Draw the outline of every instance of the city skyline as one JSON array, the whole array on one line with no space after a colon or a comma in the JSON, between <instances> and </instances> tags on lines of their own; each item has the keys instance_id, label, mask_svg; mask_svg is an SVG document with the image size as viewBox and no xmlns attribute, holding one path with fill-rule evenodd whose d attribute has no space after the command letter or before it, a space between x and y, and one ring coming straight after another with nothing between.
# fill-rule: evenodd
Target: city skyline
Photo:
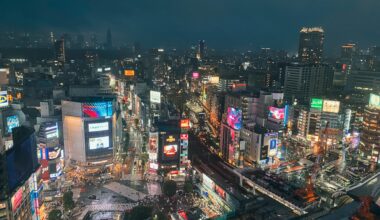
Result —
<instances>
[{"instance_id":1,"label":"city skyline","mask_svg":"<svg viewBox=\"0 0 380 220\"><path fill-rule=\"evenodd\" d=\"M355 42L362 48L367 48L380 43L380 32L376 20L380 19L375 10L380 7L380 2L373 0L368 0L366 5L354 0L329 2L328 7L326 0L316 2L308 0L304 1L296 0L291 3L279 2L274 0L262 2L255 1L225 2L212 0L207 2L195 1L178 3L173 1L166 0L158 2L140 1L136 2L128 1L113 1L109 3L98 1L76 1L48 2L41 0L30 2L25 2L21 5L14 2L8 2L3 4L4 13L0 22L0 26L4 31L51 32L83 33L90 32L96 32L102 40L105 39L107 29L111 28L114 44L132 43L137 41L147 48L152 47L170 47L185 48L196 43L199 39L204 39L210 48L243 50L264 47L269 47L275 49L283 49L295 54L298 48L298 35L301 27L322 26L325 31L325 49L327 57L339 55L340 45L349 42Z\"/></svg>"}]
</instances>

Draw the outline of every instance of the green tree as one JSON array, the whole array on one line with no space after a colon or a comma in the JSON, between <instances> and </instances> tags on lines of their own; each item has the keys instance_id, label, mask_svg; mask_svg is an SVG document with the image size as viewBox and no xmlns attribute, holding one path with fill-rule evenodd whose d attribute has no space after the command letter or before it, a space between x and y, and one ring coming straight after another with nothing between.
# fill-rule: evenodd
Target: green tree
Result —
<instances>
[{"instance_id":1,"label":"green tree","mask_svg":"<svg viewBox=\"0 0 380 220\"><path fill-rule=\"evenodd\" d=\"M175 195L176 194L177 186L176 182L172 180L167 180L169 181L165 181L163 185L163 192L166 196L171 197Z\"/></svg>"},{"instance_id":2,"label":"green tree","mask_svg":"<svg viewBox=\"0 0 380 220\"><path fill-rule=\"evenodd\" d=\"M61 218L62 214L60 210L54 209L53 210L49 212L48 216L48 220L61 220Z\"/></svg>"},{"instance_id":3,"label":"green tree","mask_svg":"<svg viewBox=\"0 0 380 220\"><path fill-rule=\"evenodd\" d=\"M135 118L134 121L136 128L139 124L139 119L137 118Z\"/></svg>"},{"instance_id":4,"label":"green tree","mask_svg":"<svg viewBox=\"0 0 380 220\"><path fill-rule=\"evenodd\" d=\"M148 153L141 153L139 156L139 158L142 162L143 167L144 166L148 160L149 158L149 157Z\"/></svg>"},{"instance_id":5,"label":"green tree","mask_svg":"<svg viewBox=\"0 0 380 220\"><path fill-rule=\"evenodd\" d=\"M185 180L184 187L184 192L187 193L192 193L193 191L193 183L191 181L187 180L186 182Z\"/></svg>"},{"instance_id":6,"label":"green tree","mask_svg":"<svg viewBox=\"0 0 380 220\"><path fill-rule=\"evenodd\" d=\"M63 198L64 207L65 211L70 210L74 208L73 193L72 191L68 191L64 193Z\"/></svg>"},{"instance_id":7,"label":"green tree","mask_svg":"<svg viewBox=\"0 0 380 220\"><path fill-rule=\"evenodd\" d=\"M134 207L130 212L130 213L125 215L124 220L144 220L150 218L152 214L153 210L153 208L149 206L146 206L141 205Z\"/></svg>"}]
</instances>

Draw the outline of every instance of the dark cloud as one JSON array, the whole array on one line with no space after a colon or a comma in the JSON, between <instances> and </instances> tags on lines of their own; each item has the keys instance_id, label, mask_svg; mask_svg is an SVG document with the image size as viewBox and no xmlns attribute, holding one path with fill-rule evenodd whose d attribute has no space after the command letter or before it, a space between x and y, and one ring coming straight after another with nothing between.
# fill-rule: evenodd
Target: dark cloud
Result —
<instances>
[{"instance_id":1,"label":"dark cloud","mask_svg":"<svg viewBox=\"0 0 380 220\"><path fill-rule=\"evenodd\" d=\"M127 42L138 41L147 46L186 46L200 39L205 39L210 46L218 48L245 48L262 46L295 50L297 45L298 37L297 31L303 26L323 26L326 31L326 45L328 50L332 51L337 50L340 44L349 41L355 41L364 46L380 44L380 25L379 0L233 0L3 0L0 4L2 11L0 15L0 27L7 29L37 31L94 32L104 33L108 27L112 29L113 34L118 40Z\"/></svg>"}]
</instances>

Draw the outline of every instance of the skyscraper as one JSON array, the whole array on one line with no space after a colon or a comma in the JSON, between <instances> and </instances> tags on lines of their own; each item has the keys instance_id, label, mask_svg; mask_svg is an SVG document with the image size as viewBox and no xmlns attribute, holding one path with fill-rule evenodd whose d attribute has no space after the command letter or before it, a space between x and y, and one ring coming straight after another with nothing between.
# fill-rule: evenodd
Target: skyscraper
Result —
<instances>
[{"instance_id":1,"label":"skyscraper","mask_svg":"<svg viewBox=\"0 0 380 220\"><path fill-rule=\"evenodd\" d=\"M197 56L198 60L202 60L204 58L205 54L205 40L200 40L199 42Z\"/></svg>"},{"instance_id":2,"label":"skyscraper","mask_svg":"<svg viewBox=\"0 0 380 220\"><path fill-rule=\"evenodd\" d=\"M301 29L300 33L299 46L299 50L298 55L301 62L319 63L322 61L323 55L324 30L320 27L305 28L305 27Z\"/></svg>"},{"instance_id":3,"label":"skyscraper","mask_svg":"<svg viewBox=\"0 0 380 220\"><path fill-rule=\"evenodd\" d=\"M65 62L65 43L63 38L60 39L55 41L54 46L54 51L55 59L60 67L64 67L63 66Z\"/></svg>"},{"instance_id":4,"label":"skyscraper","mask_svg":"<svg viewBox=\"0 0 380 220\"><path fill-rule=\"evenodd\" d=\"M107 49L111 49L112 47L112 39L111 30L109 29L107 30L106 41L106 47Z\"/></svg>"}]
</instances>

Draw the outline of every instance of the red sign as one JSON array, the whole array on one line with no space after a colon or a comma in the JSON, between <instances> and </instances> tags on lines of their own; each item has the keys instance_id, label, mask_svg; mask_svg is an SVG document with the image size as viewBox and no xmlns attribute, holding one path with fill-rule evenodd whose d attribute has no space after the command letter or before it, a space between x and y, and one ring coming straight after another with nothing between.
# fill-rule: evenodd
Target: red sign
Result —
<instances>
[{"instance_id":1,"label":"red sign","mask_svg":"<svg viewBox=\"0 0 380 220\"><path fill-rule=\"evenodd\" d=\"M181 140L188 140L188 134L181 134L180 137Z\"/></svg>"},{"instance_id":2,"label":"red sign","mask_svg":"<svg viewBox=\"0 0 380 220\"><path fill-rule=\"evenodd\" d=\"M182 119L180 122L180 127L183 128L187 129L190 128L190 120L188 119Z\"/></svg>"},{"instance_id":3,"label":"red sign","mask_svg":"<svg viewBox=\"0 0 380 220\"><path fill-rule=\"evenodd\" d=\"M12 206L12 210L14 213L21 204L23 195L23 187L21 187L13 196L11 199Z\"/></svg>"},{"instance_id":4,"label":"red sign","mask_svg":"<svg viewBox=\"0 0 380 220\"><path fill-rule=\"evenodd\" d=\"M51 179L50 178L50 175L48 166L48 162L49 164L48 160L42 160L40 161L41 167L41 178L46 181L47 180Z\"/></svg>"}]
</instances>

